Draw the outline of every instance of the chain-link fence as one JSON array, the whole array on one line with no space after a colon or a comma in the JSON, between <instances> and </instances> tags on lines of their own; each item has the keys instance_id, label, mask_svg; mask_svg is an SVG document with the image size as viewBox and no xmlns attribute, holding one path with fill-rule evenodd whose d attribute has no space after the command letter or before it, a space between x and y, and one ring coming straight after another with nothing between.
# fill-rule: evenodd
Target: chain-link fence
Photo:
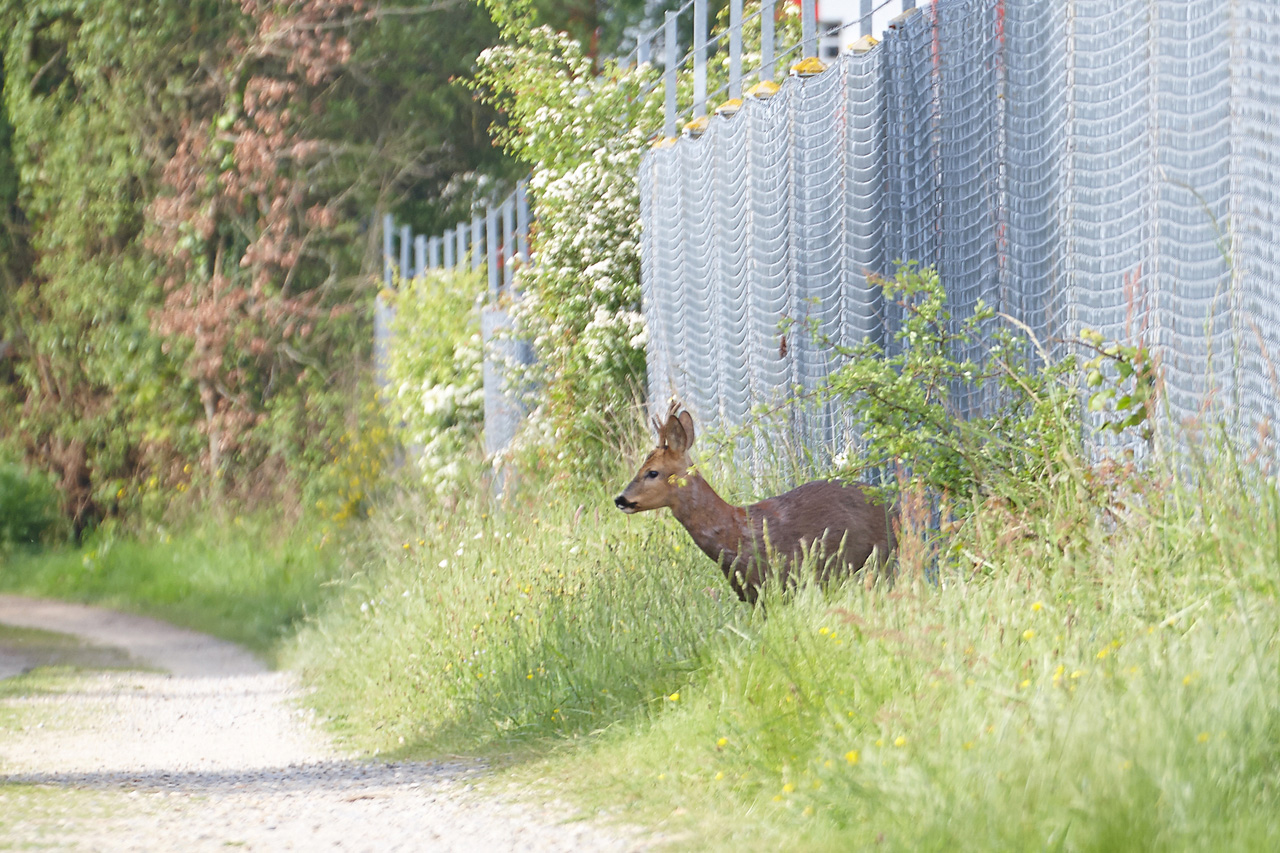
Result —
<instances>
[{"instance_id":1,"label":"chain-link fence","mask_svg":"<svg viewBox=\"0 0 1280 853\"><path fill-rule=\"evenodd\" d=\"M649 328L649 389L655 408L677 393L710 428L743 425L756 405L780 407L799 440L812 448L841 446L849 430L837 403L793 403L834 369L832 350L808 332L810 324L833 341L852 344L869 335L889 345L897 320L865 273L889 273L900 258L938 266L955 317L966 317L979 299L1027 324L1042 342L1059 351L1083 329L1152 347L1160 360L1170 418L1226 417L1247 436L1277 415L1280 384L1271 355L1280 350L1280 10L1272 0L940 0L899 23L870 51L845 55L824 75L790 80L771 99L749 101L734 117L714 117L704 135L653 149L641 166L643 301ZM962 411L986 401L960 398Z\"/></svg>"}]
</instances>

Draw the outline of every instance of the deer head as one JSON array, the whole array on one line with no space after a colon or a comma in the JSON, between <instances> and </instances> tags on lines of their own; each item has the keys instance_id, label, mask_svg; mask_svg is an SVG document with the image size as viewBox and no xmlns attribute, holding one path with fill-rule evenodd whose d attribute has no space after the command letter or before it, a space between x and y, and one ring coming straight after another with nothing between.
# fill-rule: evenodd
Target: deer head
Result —
<instances>
[{"instance_id":1,"label":"deer head","mask_svg":"<svg viewBox=\"0 0 1280 853\"><path fill-rule=\"evenodd\" d=\"M665 421L654 418L653 424L658 434L657 446L646 458L635 477L615 500L615 505L624 512L632 513L672 506L677 491L688 480L691 463L689 452L695 438L693 419L676 401L671 402Z\"/></svg>"}]
</instances>

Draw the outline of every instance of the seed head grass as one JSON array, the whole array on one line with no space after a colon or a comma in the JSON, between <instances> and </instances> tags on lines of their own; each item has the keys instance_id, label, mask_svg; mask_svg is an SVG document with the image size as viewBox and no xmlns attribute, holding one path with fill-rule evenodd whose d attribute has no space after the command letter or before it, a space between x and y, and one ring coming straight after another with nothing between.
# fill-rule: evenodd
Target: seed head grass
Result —
<instances>
[{"instance_id":1,"label":"seed head grass","mask_svg":"<svg viewBox=\"0 0 1280 853\"><path fill-rule=\"evenodd\" d=\"M894 583L860 577L834 585L765 590L759 609L739 603L718 570L665 512L626 517L612 509L608 490L531 482L506 506L478 496L451 509L409 498L373 522L358 565L326 611L298 636L290 657L318 687L318 703L359 746L406 756L464 752L496 756L506 772L645 826L660 826L677 844L706 849L1130 849L1274 849L1280 834L1280 498L1273 483L1243 472L1227 478L1141 474L1141 487L1109 495L1100 509L1090 480L1048 484L1033 502L988 501L946 533L915 523L906 551L928 567L902 560Z\"/></svg>"}]
</instances>

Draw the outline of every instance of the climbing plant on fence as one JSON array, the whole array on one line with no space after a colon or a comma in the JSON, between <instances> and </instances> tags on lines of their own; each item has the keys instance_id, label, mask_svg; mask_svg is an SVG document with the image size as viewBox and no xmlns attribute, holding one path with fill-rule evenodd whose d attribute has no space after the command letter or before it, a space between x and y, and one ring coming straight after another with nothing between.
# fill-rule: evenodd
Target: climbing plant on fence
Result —
<instances>
[{"instance_id":1,"label":"climbing plant on fence","mask_svg":"<svg viewBox=\"0 0 1280 853\"><path fill-rule=\"evenodd\" d=\"M532 342L538 358L523 386L538 389L530 436L555 435L558 447L573 465L594 470L600 453L611 453L620 426L630 422L617 416L644 397L647 332L640 304L640 217L637 178L641 157L661 125L665 91L651 65L626 66L610 61L599 67L575 39L546 27L529 28L521 16L508 14L508 3L488 3L507 43L482 53L475 82L478 93L505 114L506 124L494 128L495 140L531 168L530 192L539 222L532 238L533 263L517 272L513 311L522 334ZM797 13L787 8L779 25L779 39L793 43L800 37ZM724 61L711 64L708 86L715 92L728 77ZM690 75L682 72L677 86L682 100L689 98ZM754 17L745 37L759 41L759 20ZM717 22L720 32L728 25L727 13Z\"/></svg>"},{"instance_id":2,"label":"climbing plant on fence","mask_svg":"<svg viewBox=\"0 0 1280 853\"><path fill-rule=\"evenodd\" d=\"M414 450L410 455L425 485L444 495L466 482L469 472L467 463L472 457L483 423L482 348L477 307L485 287L482 271L458 268L451 270L435 270L412 279L400 280L385 295L394 311L387 362L387 387L384 397L392 422L401 424L401 442Z\"/></svg>"},{"instance_id":3,"label":"climbing plant on fence","mask_svg":"<svg viewBox=\"0 0 1280 853\"><path fill-rule=\"evenodd\" d=\"M655 106L643 93L653 73L647 68L626 70L609 63L599 75L577 41L544 27L530 30L514 25L503 28L509 43L482 53L476 82L479 92L507 114L509 124L496 130L497 141L532 168L530 187L539 218L533 245L534 263L517 272L514 312L523 333L533 341L539 361L532 369L541 397L533 414L572 445L565 457L590 465L608 444L613 416L632 403L643 386L645 330L639 303L639 204L635 176L647 141L641 129Z\"/></svg>"}]
</instances>

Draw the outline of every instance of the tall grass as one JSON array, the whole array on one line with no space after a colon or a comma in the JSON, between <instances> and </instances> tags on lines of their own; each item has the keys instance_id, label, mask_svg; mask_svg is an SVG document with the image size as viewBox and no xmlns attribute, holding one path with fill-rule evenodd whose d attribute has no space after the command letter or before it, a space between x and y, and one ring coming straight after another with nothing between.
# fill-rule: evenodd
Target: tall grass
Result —
<instances>
[{"instance_id":1,"label":"tall grass","mask_svg":"<svg viewBox=\"0 0 1280 853\"><path fill-rule=\"evenodd\" d=\"M288 655L318 686L317 701L359 744L386 752L476 751L512 755L513 771L668 832L682 846L759 849L943 848L948 849L1276 849L1280 836L1280 497L1273 484L1246 471L1209 468L1198 478L1079 469L1018 507L992 500L947 536L906 534L898 582L768 593L760 611L738 603L721 576L668 515L624 517L612 509L608 489L531 483L507 506L477 496L453 509L407 500L373 526L355 573L324 612L301 633Z\"/></svg>"},{"instance_id":2,"label":"tall grass","mask_svg":"<svg viewBox=\"0 0 1280 853\"><path fill-rule=\"evenodd\" d=\"M547 500L546 493L525 497L519 504L496 508L482 495L454 509L409 500L369 524L374 528L362 571L355 572L340 597L300 639L290 659L317 682L329 713L339 713L356 736L375 749L406 743L430 750L483 750L519 739L581 735L624 720L647 716L651 706L682 687L702 666L715 634L751 619L712 572L687 558L692 546L669 524L626 523L598 486L592 493Z\"/></svg>"},{"instance_id":3,"label":"tall grass","mask_svg":"<svg viewBox=\"0 0 1280 853\"><path fill-rule=\"evenodd\" d=\"M328 584L342 564L337 547L317 522L289 521L267 512L244 515L211 511L209 515L143 535L123 535L105 527L80 546L64 546L0 556L0 590L99 604L162 618L238 642L269 658L305 615L317 612Z\"/></svg>"}]
</instances>

